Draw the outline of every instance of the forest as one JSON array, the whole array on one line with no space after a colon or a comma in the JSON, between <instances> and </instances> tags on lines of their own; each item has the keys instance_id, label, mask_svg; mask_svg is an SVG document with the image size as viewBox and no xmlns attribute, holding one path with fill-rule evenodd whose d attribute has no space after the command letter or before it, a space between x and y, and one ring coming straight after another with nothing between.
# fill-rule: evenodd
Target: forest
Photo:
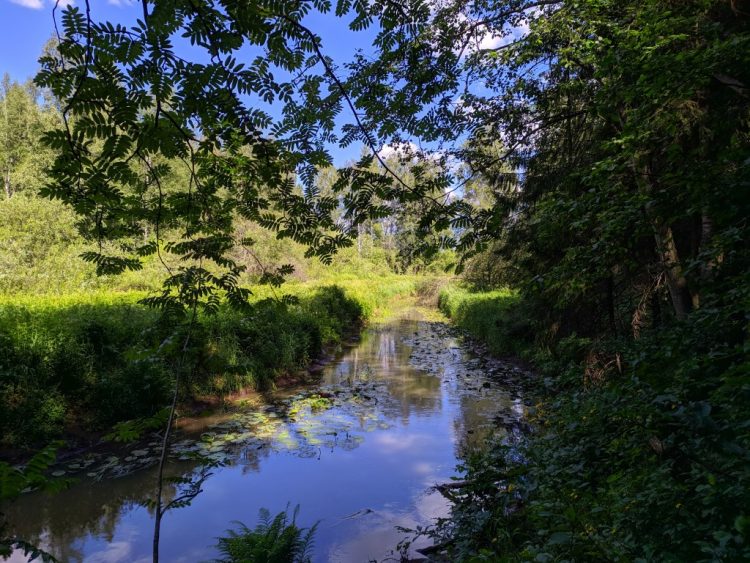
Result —
<instances>
[{"instance_id":1,"label":"forest","mask_svg":"<svg viewBox=\"0 0 750 563\"><path fill-rule=\"evenodd\" d=\"M749 561L750 549L750 2L745 0L185 0L13 2L49 15L33 77L3 75L0 93L0 561L220 561L229 562L452 561Z\"/></svg>"}]
</instances>

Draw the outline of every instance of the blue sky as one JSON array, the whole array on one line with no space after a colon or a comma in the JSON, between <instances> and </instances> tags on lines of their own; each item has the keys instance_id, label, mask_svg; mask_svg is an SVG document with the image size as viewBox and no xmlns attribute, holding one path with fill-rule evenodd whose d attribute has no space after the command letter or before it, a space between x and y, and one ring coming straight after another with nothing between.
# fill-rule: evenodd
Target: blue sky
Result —
<instances>
[{"instance_id":1,"label":"blue sky","mask_svg":"<svg viewBox=\"0 0 750 563\"><path fill-rule=\"evenodd\" d=\"M46 41L54 34L52 11L55 4L54 0L0 0L0 20L4 32L0 36L0 75L7 73L15 80L24 81L34 76L38 68L38 58ZM356 46L367 48L374 32L354 33L348 29L346 19L337 18L332 15L317 15L311 16L307 22L323 39L325 53L341 64L352 57ZM141 5L130 0L90 0L92 16L95 20L106 20L128 24L141 15ZM359 146L351 146L344 149L332 148L332 154L337 165L342 165L348 160L359 158L361 150ZM78 0L78 4L82 6L82 0Z\"/></svg>"},{"instance_id":2,"label":"blue sky","mask_svg":"<svg viewBox=\"0 0 750 563\"><path fill-rule=\"evenodd\" d=\"M56 0L0 0L0 20L3 32L0 36L0 76L6 72L16 81L24 81L34 76L38 68L37 60L45 43L54 33L52 10ZM347 26L352 16L338 19L333 13L323 15L314 12L305 19L305 24L322 37L324 53L340 64L352 59L355 49L362 48L366 52L372 52L371 43L377 30L369 29L363 32L352 32ZM130 0L90 0L92 19L99 21L106 20L130 25L142 14L141 1ZM340 166L361 156L361 145L355 144L343 149L333 146L329 147L336 166ZM498 46L504 39L487 33L477 39L477 48ZM511 38L515 38L528 32L528 25L512 30ZM83 0L61 0L60 12L66 3L77 4L83 8ZM346 108L341 117L342 124L351 120L350 112ZM180 53L181 46L176 41L175 48ZM185 43L184 56L190 47ZM275 110L270 110L271 115L278 114ZM386 148L382 154L386 155L390 148ZM261 105L261 109L271 109Z\"/></svg>"},{"instance_id":3,"label":"blue sky","mask_svg":"<svg viewBox=\"0 0 750 563\"><path fill-rule=\"evenodd\" d=\"M0 36L0 74L9 73L14 80L23 81L34 76L38 67L37 60L45 43L54 33L52 12L56 0L0 0L0 20L3 32ZM376 30L370 29L363 32L353 32L348 29L349 18L338 18L331 13L324 15L314 13L306 18L305 23L322 38L324 52L338 63L343 63L351 59L355 49L362 48L368 52ZM127 24L132 22L141 15L140 1L130 0L90 0L93 19L100 21L105 20ZM527 21L510 30L507 38L500 37L488 31L476 38L476 48L488 48L495 47L508 40L517 39L529 32ZM342 165L361 156L361 148L358 144L343 149L330 147L336 165ZM82 6L84 0L61 0L61 6L70 2ZM347 108L341 117L342 121L348 121L352 118ZM181 51L176 43L176 51Z\"/></svg>"},{"instance_id":4,"label":"blue sky","mask_svg":"<svg viewBox=\"0 0 750 563\"><path fill-rule=\"evenodd\" d=\"M0 0L0 20L3 32L0 36L0 73L9 72L14 79L23 80L34 75L38 67L37 60L43 45L54 33L52 14L55 0ZM323 37L326 53L338 61L343 61L353 54L355 42L359 46L365 47L372 34L351 32L347 27L348 21L331 15L311 17L310 21L316 32ZM131 0L91 0L92 17L97 20L106 20L125 23L132 21L140 15L141 11L140 3L135 3Z\"/></svg>"},{"instance_id":5,"label":"blue sky","mask_svg":"<svg viewBox=\"0 0 750 563\"><path fill-rule=\"evenodd\" d=\"M14 3L9 0L0 0L0 19L3 31L0 35L0 73L9 73L12 78L21 81L33 77L38 67L37 60L46 41L51 37L53 32L52 11L54 3L49 0L18 0L20 4ZM101 0L94 0L105 5Z\"/></svg>"}]
</instances>

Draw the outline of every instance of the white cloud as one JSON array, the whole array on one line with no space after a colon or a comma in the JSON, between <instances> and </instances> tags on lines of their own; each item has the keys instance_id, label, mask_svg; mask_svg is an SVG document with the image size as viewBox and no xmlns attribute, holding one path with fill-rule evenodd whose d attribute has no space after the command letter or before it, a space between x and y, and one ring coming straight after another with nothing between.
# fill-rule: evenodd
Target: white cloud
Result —
<instances>
[{"instance_id":1,"label":"white cloud","mask_svg":"<svg viewBox=\"0 0 750 563\"><path fill-rule=\"evenodd\" d=\"M108 544L107 549L93 553L85 559L86 563L124 563L127 561L132 561L132 546L130 542L126 541L118 541Z\"/></svg>"},{"instance_id":2,"label":"white cloud","mask_svg":"<svg viewBox=\"0 0 750 563\"><path fill-rule=\"evenodd\" d=\"M378 445L384 454L395 454L402 451L411 450L418 444L425 444L429 446L430 442L435 441L432 436L425 434L402 435L395 432L386 432L380 434L374 439L374 443Z\"/></svg>"},{"instance_id":3,"label":"white cloud","mask_svg":"<svg viewBox=\"0 0 750 563\"><path fill-rule=\"evenodd\" d=\"M24 7L37 10L42 9L44 5L42 0L10 0L11 2Z\"/></svg>"},{"instance_id":4,"label":"white cloud","mask_svg":"<svg viewBox=\"0 0 750 563\"><path fill-rule=\"evenodd\" d=\"M474 52L479 50L496 49L518 41L526 37L530 32L530 24L531 22L544 16L544 12L540 9L536 8L532 8L525 11L523 16L516 21L515 25L506 24L502 30L491 30L485 27L478 30L478 35L469 45L467 51Z\"/></svg>"},{"instance_id":5,"label":"white cloud","mask_svg":"<svg viewBox=\"0 0 750 563\"><path fill-rule=\"evenodd\" d=\"M416 144L412 142L404 143L388 144L383 146L378 152L378 156L384 160L396 155L400 157L415 155L419 150Z\"/></svg>"},{"instance_id":6,"label":"white cloud","mask_svg":"<svg viewBox=\"0 0 750 563\"><path fill-rule=\"evenodd\" d=\"M413 142L408 142L385 144L377 153L381 159L386 160L394 156L405 159L425 158L434 162L439 162L445 156L443 152L439 151L433 151L422 149Z\"/></svg>"},{"instance_id":7,"label":"white cloud","mask_svg":"<svg viewBox=\"0 0 750 563\"><path fill-rule=\"evenodd\" d=\"M120 7L128 6L132 6L135 2L135 0L107 0L109 4Z\"/></svg>"},{"instance_id":8,"label":"white cloud","mask_svg":"<svg viewBox=\"0 0 750 563\"><path fill-rule=\"evenodd\" d=\"M481 39L478 45L478 49L482 50L485 49L493 49L499 47L503 43L504 39L502 36L498 36L494 35L490 32L487 32Z\"/></svg>"},{"instance_id":9,"label":"white cloud","mask_svg":"<svg viewBox=\"0 0 750 563\"><path fill-rule=\"evenodd\" d=\"M490 31L486 31L478 41L473 45L471 45L469 50L473 51L475 47L478 50L495 49L515 42L525 37L530 31L528 19L519 22L518 26L512 27L508 26L506 34L500 35L495 35Z\"/></svg>"},{"instance_id":10,"label":"white cloud","mask_svg":"<svg viewBox=\"0 0 750 563\"><path fill-rule=\"evenodd\" d=\"M44 9L47 5L51 7L55 5L55 0L10 0L10 2L29 9L38 10ZM74 0L59 0L58 5L60 8L64 8L74 3Z\"/></svg>"}]
</instances>

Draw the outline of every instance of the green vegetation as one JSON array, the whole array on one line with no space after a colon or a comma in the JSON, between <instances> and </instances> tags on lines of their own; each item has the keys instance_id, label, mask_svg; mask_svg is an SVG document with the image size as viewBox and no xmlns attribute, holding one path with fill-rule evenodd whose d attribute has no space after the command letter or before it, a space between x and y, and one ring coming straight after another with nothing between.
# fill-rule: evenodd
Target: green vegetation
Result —
<instances>
[{"instance_id":1,"label":"green vegetation","mask_svg":"<svg viewBox=\"0 0 750 563\"><path fill-rule=\"evenodd\" d=\"M241 524L238 530L229 530L227 537L220 538L217 546L223 557L215 563L308 563L312 561L310 552L317 524L308 529L300 528L295 524L299 509L297 505L289 522L288 510L281 512L272 519L269 512L263 508L260 512L260 523L252 530Z\"/></svg>"},{"instance_id":2,"label":"green vegetation","mask_svg":"<svg viewBox=\"0 0 750 563\"><path fill-rule=\"evenodd\" d=\"M166 394L164 364L128 362L127 352L146 346L157 316L136 303L138 296L98 295L42 298L37 296L19 300L5 298L0 309L0 337L2 344L0 399L0 423L4 446L37 445L58 435L66 424L87 428L94 423L99 427L123 417L130 418L150 414L163 403ZM155 340L159 335L153 334L150 339Z\"/></svg>"},{"instance_id":3,"label":"green vegetation","mask_svg":"<svg viewBox=\"0 0 750 563\"><path fill-rule=\"evenodd\" d=\"M101 292L66 296L15 296L0 298L0 383L0 427L3 446L36 446L64 432L106 430L116 422L153 415L169 401L175 351L154 358L153 350L162 346L171 333L157 312L138 303L146 294ZM247 388L268 386L281 374L297 372L322 353L324 348L335 344L365 321L386 310L391 297L409 295L415 288L416 278L394 277L365 280L341 280L338 285L304 284L286 286L284 294L296 298L290 303L264 296L260 291L248 312L241 313L222 306L216 314L201 316L193 335L191 377L183 381L185 397L222 396Z\"/></svg>"},{"instance_id":4,"label":"green vegetation","mask_svg":"<svg viewBox=\"0 0 750 563\"><path fill-rule=\"evenodd\" d=\"M259 0L241 8L227 0L144 0L142 20L130 27L99 21L89 6L69 6L61 17L59 42L46 48L33 86L3 81L0 156L5 198L0 207L0 291L35 296L9 298L0 313L2 442L31 445L76 425L99 428L127 416L145 416L174 398L166 427L167 445L177 397L228 392L297 368L360 319L387 312L387 297L416 288L408 277L376 292L378 276L429 271L456 263L468 285L442 290L440 309L499 354L521 354L538 368L536 424L520 459L501 445L467 462L471 482L455 510L454 526L439 531L456 560L740 561L750 559L750 359L750 196L750 8L746 0L557 0L350 2ZM345 62L328 58L325 40L308 26L325 17L345 19L353 33L372 27L372 43ZM132 296L93 298L59 307L45 295L96 289L145 291L144 308ZM258 285L275 288L297 272L296 301L271 299ZM360 160L334 169L331 147L363 144ZM155 563L161 507L162 458L156 507ZM184 53L172 43L178 34L194 47ZM315 287L330 276L346 290Z\"/></svg>"},{"instance_id":5,"label":"green vegetation","mask_svg":"<svg viewBox=\"0 0 750 563\"><path fill-rule=\"evenodd\" d=\"M45 184L45 170L54 158L54 152L42 142L43 132L60 124L60 115L48 93L30 81L25 84L16 83L6 72L3 76L0 86L0 173L2 177L4 199L9 199L17 194L35 195Z\"/></svg>"},{"instance_id":6,"label":"green vegetation","mask_svg":"<svg viewBox=\"0 0 750 563\"><path fill-rule=\"evenodd\" d=\"M479 252L466 260L466 280L480 290L509 286L519 291L516 304L498 295L448 291L443 309L497 352L519 351L540 371L530 390L539 401L532 413L536 427L519 454L501 445L467 463L472 484L455 509L455 528L447 539L459 560L743 561L750 557L748 510L750 503L750 360L749 349L750 273L749 231L750 140L748 136L750 25L746 4L708 0L681 2L553 2L530 18L522 2L501 15L490 9L483 13L493 26L525 21L530 32L505 46L467 59L465 67L496 87L479 95L467 121L486 128L475 136L475 168L489 185L494 201L481 207L462 238ZM499 161L480 139L487 131L502 132L504 140L533 145ZM457 39L462 29L446 21L441 32ZM408 83L397 95L415 92L419 87Z\"/></svg>"},{"instance_id":7,"label":"green vegetation","mask_svg":"<svg viewBox=\"0 0 750 563\"><path fill-rule=\"evenodd\" d=\"M537 427L518 450L499 443L483 455L475 455L465 464L470 484L454 508L454 529L436 532L443 542L447 536L457 560L490 560L501 555L508 560L606 560L741 561L750 557L748 542L750 466L747 462L748 440L747 378L750 368L743 342L732 335L743 322L731 318L732 312L697 311L684 323L643 332L637 340L621 339L598 343L573 334L549 346L539 336L542 325L535 319L535 332L519 334L511 330L522 306L517 296L509 306L507 292L473 293L466 289L450 288L443 293L444 308L461 327L493 344L495 351L519 350L539 368L540 374L527 388L538 399L531 418Z\"/></svg>"},{"instance_id":8,"label":"green vegetation","mask_svg":"<svg viewBox=\"0 0 750 563\"><path fill-rule=\"evenodd\" d=\"M288 412L288 416L294 419L296 419L308 413L313 413L317 411L325 410L329 409L333 406L333 402L328 398L317 395L313 395L309 397L295 401Z\"/></svg>"},{"instance_id":9,"label":"green vegetation","mask_svg":"<svg viewBox=\"0 0 750 563\"><path fill-rule=\"evenodd\" d=\"M491 352L497 356L521 354L522 349L518 346L533 337L530 319L525 315L529 313L523 310L518 292L506 289L481 292L472 291L469 287L453 284L440 289L438 304L441 311L456 324L468 332L471 336L487 343Z\"/></svg>"}]
</instances>

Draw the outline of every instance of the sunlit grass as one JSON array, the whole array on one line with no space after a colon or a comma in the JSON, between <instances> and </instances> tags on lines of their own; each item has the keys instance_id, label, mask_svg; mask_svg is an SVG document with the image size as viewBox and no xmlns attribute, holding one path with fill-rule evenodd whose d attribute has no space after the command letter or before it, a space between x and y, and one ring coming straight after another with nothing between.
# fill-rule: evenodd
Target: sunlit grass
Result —
<instances>
[{"instance_id":1,"label":"sunlit grass","mask_svg":"<svg viewBox=\"0 0 750 563\"><path fill-rule=\"evenodd\" d=\"M153 414L169 399L174 361L164 344L170 340L171 329L159 322L160 313L138 302L149 294L143 291L99 291L87 293L0 296L0 428L4 445L33 445L59 435L72 422L86 429L104 429L119 421ZM186 396L227 395L249 387L266 387L281 375L299 371L328 347L334 346L365 322L381 322L393 317L414 300L421 277L389 275L357 279L333 276L319 281L286 283L281 288L254 287L251 301L254 305L247 315L223 306L215 316L202 315L192 337L191 376L184 380ZM297 304L281 304L282 295L292 295L298 298Z\"/></svg>"},{"instance_id":2,"label":"sunlit grass","mask_svg":"<svg viewBox=\"0 0 750 563\"><path fill-rule=\"evenodd\" d=\"M457 284L451 284L442 288L439 298L439 309L458 326L469 332L473 336L485 342L494 354L517 354L521 349L525 348L529 330L529 319L526 318L518 292L511 289L499 289L491 291L474 291L468 286Z\"/></svg>"}]
</instances>

